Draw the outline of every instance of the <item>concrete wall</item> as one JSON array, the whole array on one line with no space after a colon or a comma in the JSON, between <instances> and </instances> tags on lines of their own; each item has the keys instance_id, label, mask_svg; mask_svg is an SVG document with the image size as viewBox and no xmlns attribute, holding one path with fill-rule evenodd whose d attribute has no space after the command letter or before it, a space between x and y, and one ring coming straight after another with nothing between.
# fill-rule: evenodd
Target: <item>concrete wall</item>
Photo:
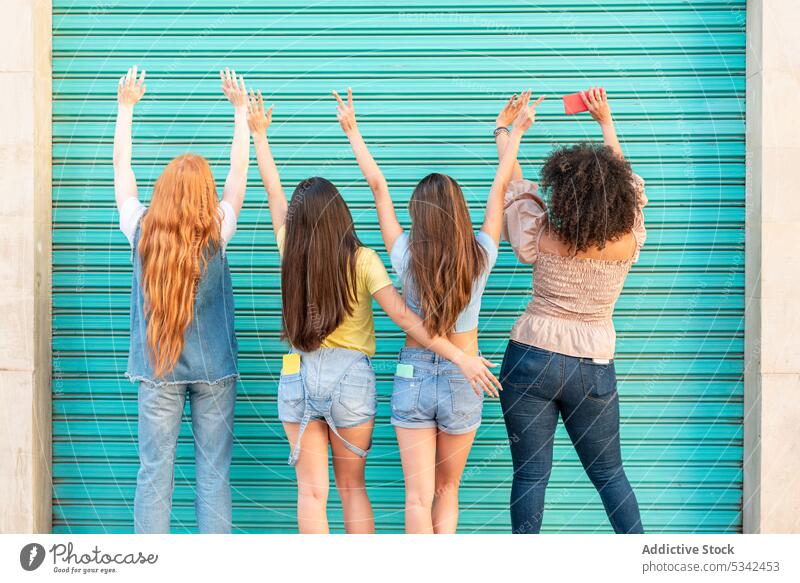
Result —
<instances>
[{"instance_id":1,"label":"concrete wall","mask_svg":"<svg viewBox=\"0 0 800 583\"><path fill-rule=\"evenodd\" d=\"M796 106L800 91L800 4L795 0L753 0L748 2L747 99L747 124L748 180L745 351L745 413L744 532L778 533L800 532L800 338L800 172L800 109Z\"/></svg>"},{"instance_id":2,"label":"concrete wall","mask_svg":"<svg viewBox=\"0 0 800 583\"><path fill-rule=\"evenodd\" d=\"M0 21L0 113L2 131L0 135L0 318L0 532L49 532L51 527L50 437L51 433L50 352L51 210L51 1L3 0Z\"/></svg>"}]
</instances>

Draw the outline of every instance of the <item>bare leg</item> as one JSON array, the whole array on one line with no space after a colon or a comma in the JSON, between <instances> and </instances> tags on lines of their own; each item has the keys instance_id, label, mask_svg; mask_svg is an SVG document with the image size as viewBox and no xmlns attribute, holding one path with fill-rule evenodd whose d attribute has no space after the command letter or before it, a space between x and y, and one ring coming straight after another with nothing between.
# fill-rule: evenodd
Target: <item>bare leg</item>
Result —
<instances>
[{"instance_id":1,"label":"bare leg","mask_svg":"<svg viewBox=\"0 0 800 583\"><path fill-rule=\"evenodd\" d=\"M329 532L326 510L329 486L328 461L328 438L327 423L315 419L309 423L302 436L300 453L296 469L298 488L297 515L299 533L304 534L325 534ZM283 423L290 445L294 449L299 429L299 423Z\"/></svg>"},{"instance_id":2,"label":"bare leg","mask_svg":"<svg viewBox=\"0 0 800 583\"><path fill-rule=\"evenodd\" d=\"M415 533L430 534L434 533L433 526L432 510L435 486L436 440L437 428L430 428L410 429L395 427L399 446L405 482L405 525L407 533Z\"/></svg>"},{"instance_id":3,"label":"bare leg","mask_svg":"<svg viewBox=\"0 0 800 583\"><path fill-rule=\"evenodd\" d=\"M342 441L329 429L329 437L332 449L334 470L336 485L343 507L345 529L348 534L370 534L375 532L373 512L365 487L365 472L366 458L362 458L348 449ZM374 422L372 421L350 428L338 429L341 436L350 443L364 450L368 449L371 443Z\"/></svg>"},{"instance_id":4,"label":"bare leg","mask_svg":"<svg viewBox=\"0 0 800 583\"><path fill-rule=\"evenodd\" d=\"M436 534L451 534L456 532L458 520L458 493L461 477L477 431L459 435L451 435L440 431L437 436L435 482L435 494L433 504L433 529Z\"/></svg>"}]
</instances>

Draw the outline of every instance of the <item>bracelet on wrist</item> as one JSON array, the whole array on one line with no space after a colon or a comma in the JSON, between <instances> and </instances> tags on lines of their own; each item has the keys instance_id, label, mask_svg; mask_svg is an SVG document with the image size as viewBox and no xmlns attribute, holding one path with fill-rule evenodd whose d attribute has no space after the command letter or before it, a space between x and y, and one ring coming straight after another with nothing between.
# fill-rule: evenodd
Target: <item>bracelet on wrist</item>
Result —
<instances>
[{"instance_id":1,"label":"bracelet on wrist","mask_svg":"<svg viewBox=\"0 0 800 583\"><path fill-rule=\"evenodd\" d=\"M506 133L504 134L508 135L510 134L509 128L505 126L500 126L495 129L493 134L496 139L500 134Z\"/></svg>"}]
</instances>

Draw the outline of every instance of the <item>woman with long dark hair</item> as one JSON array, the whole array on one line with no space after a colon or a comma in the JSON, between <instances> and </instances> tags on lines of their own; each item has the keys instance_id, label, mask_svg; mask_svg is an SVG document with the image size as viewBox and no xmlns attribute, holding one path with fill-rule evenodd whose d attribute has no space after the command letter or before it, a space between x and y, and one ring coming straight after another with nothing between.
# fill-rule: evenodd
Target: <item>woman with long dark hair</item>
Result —
<instances>
[{"instance_id":1,"label":"woman with long dark hair","mask_svg":"<svg viewBox=\"0 0 800 583\"><path fill-rule=\"evenodd\" d=\"M454 362L467 380L486 390L499 383L487 368L488 361L458 348L445 338L429 333L415 314L409 310L393 286L381 261L374 251L363 246L356 235L350 211L336 187L321 176L301 180L288 203L267 139L272 107L265 112L262 97L251 94L248 120L255 144L259 168L264 183L281 260L283 322L282 335L293 348L284 358L278 392L278 412L291 446L290 463L295 465L298 483L298 526L301 533L328 533L326 511L328 491L328 448L332 449L336 486L343 505L345 528L348 533L374 533L373 513L365 488L365 460L371 444L376 406L375 376L370 360L376 351L372 306L373 298L394 321L423 346Z\"/></svg>"},{"instance_id":2,"label":"woman with long dark hair","mask_svg":"<svg viewBox=\"0 0 800 583\"><path fill-rule=\"evenodd\" d=\"M231 531L231 496L229 474L232 452L234 409L238 373L232 286L225 250L236 229L237 218L245 196L249 143L246 115L246 94L243 80L228 70L220 73L223 92L234 107L234 128L229 171L220 201L209 163L197 154L183 154L169 163L154 184L149 208L139 201L137 183L132 167L132 109L145 93L144 70L139 77L135 66L119 81L117 118L114 143L114 184L121 229L131 245L134 265L131 298L130 349L126 376L138 383L138 432L140 464L133 507L136 533L169 533L176 446L187 393L189 397L195 450L197 529L204 533L226 533Z\"/></svg>"},{"instance_id":3,"label":"woman with long dark hair","mask_svg":"<svg viewBox=\"0 0 800 583\"><path fill-rule=\"evenodd\" d=\"M368 149L357 127L352 93L349 89L347 104L336 94L339 120L375 198L382 235L394 269L402 280L405 299L411 309L421 317L428 333L444 336L468 354L478 355L478 319L483 291L497 256L503 216L503 197L516 161L516 153L523 135L534 121L536 107L543 97L529 106L530 91L524 92L515 103L515 128L508 145L508 154L499 165L489 193L482 228L475 234L464 195L457 180L436 172L423 178L414 189L409 205L411 228L406 234L397 219L387 182ZM454 533L458 520L458 493L461 477L481 419L484 392L493 398L499 395L492 387L482 387L469 383L451 361L435 354L409 334L399 357L392 398L392 422L396 430L405 480L405 525L408 533Z\"/></svg>"},{"instance_id":4,"label":"woman with long dark hair","mask_svg":"<svg viewBox=\"0 0 800 583\"><path fill-rule=\"evenodd\" d=\"M611 315L631 266L637 261L646 236L642 209L646 202L643 180L632 172L618 141L605 91L595 87L581 94L592 117L600 125L605 145L587 143L556 148L545 161L541 171L542 200L535 183L523 179L521 168L515 163L514 178L506 193L503 233L521 262L534 266L532 300L513 328L501 371L501 402L510 442L514 471L511 499L512 530L516 533L538 533L542 525L545 493L552 465L554 432L560 415L585 470L598 491L615 533L642 533L642 527L637 500L623 469L619 435L619 404L614 358L616 336ZM502 161L517 155L515 145L507 138L514 108L514 103L497 118L497 151Z\"/></svg>"}]
</instances>

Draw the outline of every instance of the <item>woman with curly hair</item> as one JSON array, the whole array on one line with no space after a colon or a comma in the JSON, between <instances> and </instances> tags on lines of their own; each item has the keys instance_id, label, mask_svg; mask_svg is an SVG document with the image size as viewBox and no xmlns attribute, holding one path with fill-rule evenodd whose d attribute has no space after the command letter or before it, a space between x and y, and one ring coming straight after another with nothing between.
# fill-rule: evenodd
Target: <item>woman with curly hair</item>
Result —
<instances>
[{"instance_id":1,"label":"woman with curly hair","mask_svg":"<svg viewBox=\"0 0 800 583\"><path fill-rule=\"evenodd\" d=\"M634 174L622 153L604 89L594 88L580 94L593 118L601 127L605 145L586 143L558 148L549 155L542 168L540 185L547 203L537 195L537 184L523 179L518 164L505 196L503 238L509 241L520 262L534 265L533 297L513 328L501 370L501 404L510 441L514 472L511 496L511 518L514 533L538 533L542 522L546 486L551 472L554 436L559 413L585 470L598 491L615 533L643 533L637 500L623 469L619 435L619 405L614 364L615 334L611 315L632 264L636 262L645 239L643 208L646 202L643 179ZM512 101L497 119L496 139L500 160L505 156L509 123L514 119L518 104Z\"/></svg>"}]
</instances>

